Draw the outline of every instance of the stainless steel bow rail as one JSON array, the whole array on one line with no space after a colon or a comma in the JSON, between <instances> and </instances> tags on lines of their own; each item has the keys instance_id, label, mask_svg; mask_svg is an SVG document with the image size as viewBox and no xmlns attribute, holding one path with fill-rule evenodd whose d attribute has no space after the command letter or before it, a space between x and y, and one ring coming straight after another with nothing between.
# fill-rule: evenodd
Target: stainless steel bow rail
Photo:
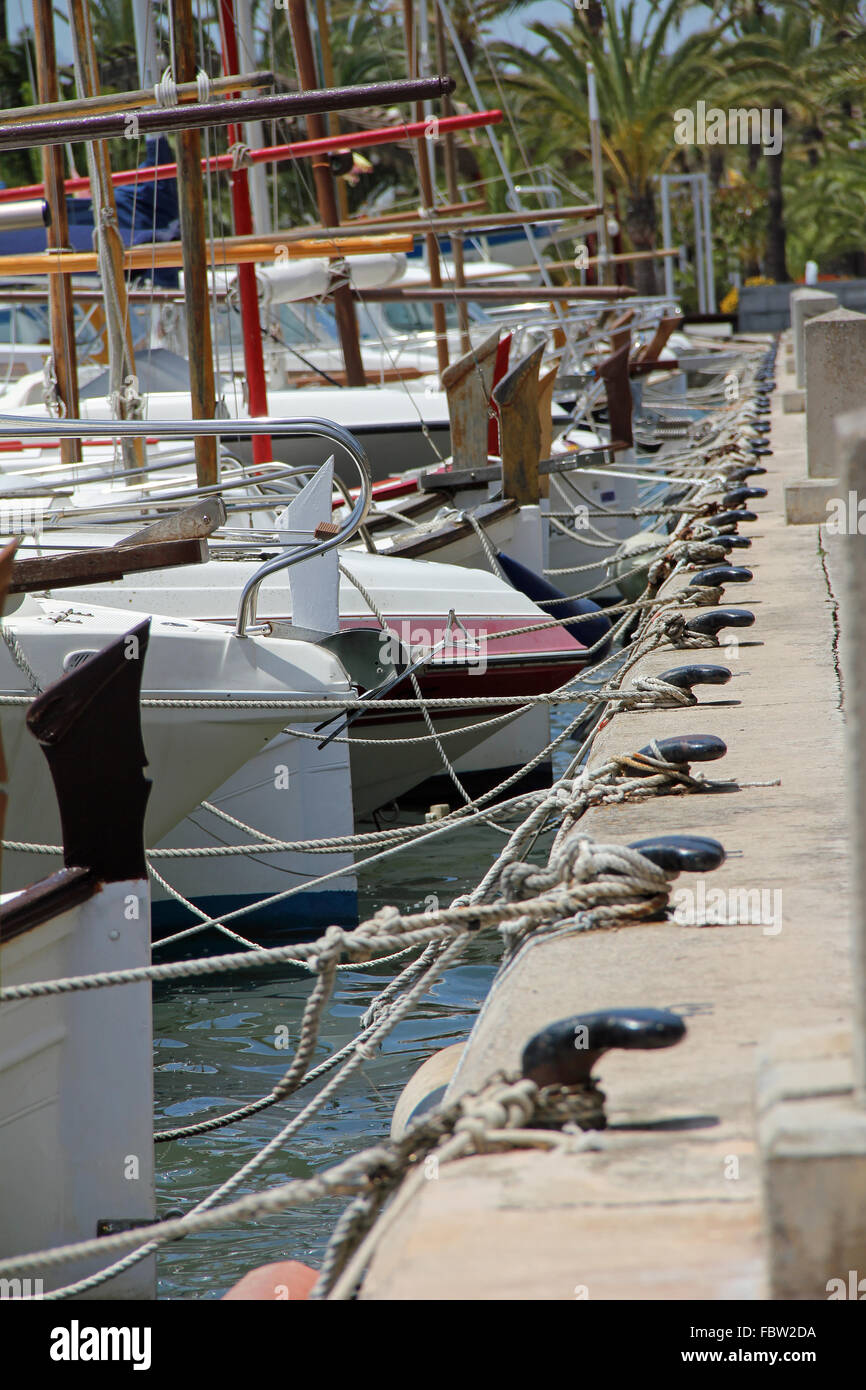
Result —
<instances>
[{"instance_id":1,"label":"stainless steel bow rail","mask_svg":"<svg viewBox=\"0 0 866 1390\"><path fill-rule=\"evenodd\" d=\"M248 623L254 619L257 593L262 581L271 574L328 551L350 539L366 520L372 500L372 484L369 461L366 452L355 436L338 424L314 417L303 419L270 418L201 420L94 421L77 419L49 419L36 421L28 417L2 416L0 420L0 438L7 436L23 440L49 436L53 439L75 438L83 434L96 438L188 438L197 436L246 435L265 435L273 437L321 437L341 445L358 470L360 482L359 494L349 516L336 533L313 546L298 547L265 563L246 583L240 598L235 633L245 638ZM189 496L219 493L219 484L208 488L191 490ZM254 486L258 480L251 476L247 485Z\"/></svg>"},{"instance_id":2,"label":"stainless steel bow rail","mask_svg":"<svg viewBox=\"0 0 866 1390\"><path fill-rule=\"evenodd\" d=\"M119 138L128 135L130 118L135 117L137 135L163 134L215 126L325 113L437 99L454 91L456 84L450 76L437 76L428 78L387 82L258 97L179 105L171 108L141 110L50 120L32 120L6 125L0 130L0 152L49 145Z\"/></svg>"}]
</instances>

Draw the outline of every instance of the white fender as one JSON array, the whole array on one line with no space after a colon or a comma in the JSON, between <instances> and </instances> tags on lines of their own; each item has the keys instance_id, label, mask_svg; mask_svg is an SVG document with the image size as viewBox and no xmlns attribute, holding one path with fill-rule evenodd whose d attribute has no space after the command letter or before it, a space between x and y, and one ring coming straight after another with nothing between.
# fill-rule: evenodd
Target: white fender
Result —
<instances>
[{"instance_id":1,"label":"white fender","mask_svg":"<svg viewBox=\"0 0 866 1390\"><path fill-rule=\"evenodd\" d=\"M436 1105L442 1100L449 1084L456 1071L464 1051L465 1043L460 1042L437 1051L418 1068L402 1091L394 1111L391 1126L391 1138L396 1141L402 1137L411 1121Z\"/></svg>"}]
</instances>

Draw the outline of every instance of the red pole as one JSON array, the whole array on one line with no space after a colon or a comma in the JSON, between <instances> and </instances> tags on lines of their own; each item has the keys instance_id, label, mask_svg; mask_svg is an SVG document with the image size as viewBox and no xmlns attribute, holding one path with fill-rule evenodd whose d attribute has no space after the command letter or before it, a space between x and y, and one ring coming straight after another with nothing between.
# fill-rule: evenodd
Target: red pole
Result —
<instances>
[{"instance_id":1,"label":"red pole","mask_svg":"<svg viewBox=\"0 0 866 1390\"><path fill-rule=\"evenodd\" d=\"M236 267L240 298L245 365L249 394L249 410L252 417L268 415L267 388L262 343L255 264L247 263ZM230 186L236 235L252 235L254 230L247 170L232 164L230 156ZM220 26L222 41L222 59L225 76L239 71L239 59L235 23L234 0L220 0ZM253 463L264 463L273 459L273 446L269 436L252 436ZM230 145L235 145L243 141L242 127L231 125L227 128Z\"/></svg>"},{"instance_id":2,"label":"red pole","mask_svg":"<svg viewBox=\"0 0 866 1390\"><path fill-rule=\"evenodd\" d=\"M251 163L276 163L313 156L320 153L373 146L422 137L427 129L427 122L415 122L354 133L302 141L251 151ZM177 163L167 163L162 165L115 172L111 175L115 187L177 177ZM503 116L499 109L439 119L439 133L476 128L500 123ZM0 203L44 196L44 184L0 189ZM212 171L232 169L232 156L225 154L202 162L202 167ZM66 179L64 186L66 193L88 192L90 187L89 177Z\"/></svg>"}]
</instances>

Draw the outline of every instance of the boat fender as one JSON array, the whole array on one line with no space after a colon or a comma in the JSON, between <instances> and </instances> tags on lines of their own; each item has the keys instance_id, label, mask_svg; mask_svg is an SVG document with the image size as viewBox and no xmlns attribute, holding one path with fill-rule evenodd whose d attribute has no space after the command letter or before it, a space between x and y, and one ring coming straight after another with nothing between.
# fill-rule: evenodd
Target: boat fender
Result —
<instances>
[{"instance_id":1,"label":"boat fender","mask_svg":"<svg viewBox=\"0 0 866 1390\"><path fill-rule=\"evenodd\" d=\"M646 588L649 568L662 554L670 542L670 537L657 531L645 530L634 534L621 543L607 562L607 570L610 580L615 583L626 601L635 602Z\"/></svg>"},{"instance_id":2,"label":"boat fender","mask_svg":"<svg viewBox=\"0 0 866 1390\"><path fill-rule=\"evenodd\" d=\"M598 604L588 599L571 599L563 602L563 593L542 576L500 551L496 558L507 580L515 589L528 597L544 611L557 618L574 617L582 620L563 625L566 631L583 646L589 648L602 643L593 653L593 661L601 660L609 651L609 642L604 641L611 631L611 623Z\"/></svg>"},{"instance_id":3,"label":"boat fender","mask_svg":"<svg viewBox=\"0 0 866 1390\"><path fill-rule=\"evenodd\" d=\"M294 1260L276 1262L257 1267L249 1271L223 1295L223 1301L306 1301L319 1277L319 1272L307 1265Z\"/></svg>"},{"instance_id":4,"label":"boat fender","mask_svg":"<svg viewBox=\"0 0 866 1390\"><path fill-rule=\"evenodd\" d=\"M393 1141L402 1138L411 1122L440 1103L459 1064L465 1047L465 1042L459 1042L434 1053L416 1070L400 1094L393 1115L390 1134Z\"/></svg>"}]
</instances>

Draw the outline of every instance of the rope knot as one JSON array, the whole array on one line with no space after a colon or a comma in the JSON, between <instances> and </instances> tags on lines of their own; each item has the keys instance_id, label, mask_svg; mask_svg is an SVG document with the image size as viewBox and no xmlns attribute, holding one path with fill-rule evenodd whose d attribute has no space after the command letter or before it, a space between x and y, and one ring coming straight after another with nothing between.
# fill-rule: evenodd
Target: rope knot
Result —
<instances>
[{"instance_id":1,"label":"rope knot","mask_svg":"<svg viewBox=\"0 0 866 1390\"><path fill-rule=\"evenodd\" d=\"M177 86L173 78L171 66L168 66L154 87L154 94L157 107L162 108L174 107L178 105L178 97Z\"/></svg>"},{"instance_id":2,"label":"rope knot","mask_svg":"<svg viewBox=\"0 0 866 1390\"><path fill-rule=\"evenodd\" d=\"M231 166L232 172L237 172L243 169L249 169L252 165L252 160L250 147L244 141L237 141L230 148L228 152L232 161Z\"/></svg>"}]
</instances>

